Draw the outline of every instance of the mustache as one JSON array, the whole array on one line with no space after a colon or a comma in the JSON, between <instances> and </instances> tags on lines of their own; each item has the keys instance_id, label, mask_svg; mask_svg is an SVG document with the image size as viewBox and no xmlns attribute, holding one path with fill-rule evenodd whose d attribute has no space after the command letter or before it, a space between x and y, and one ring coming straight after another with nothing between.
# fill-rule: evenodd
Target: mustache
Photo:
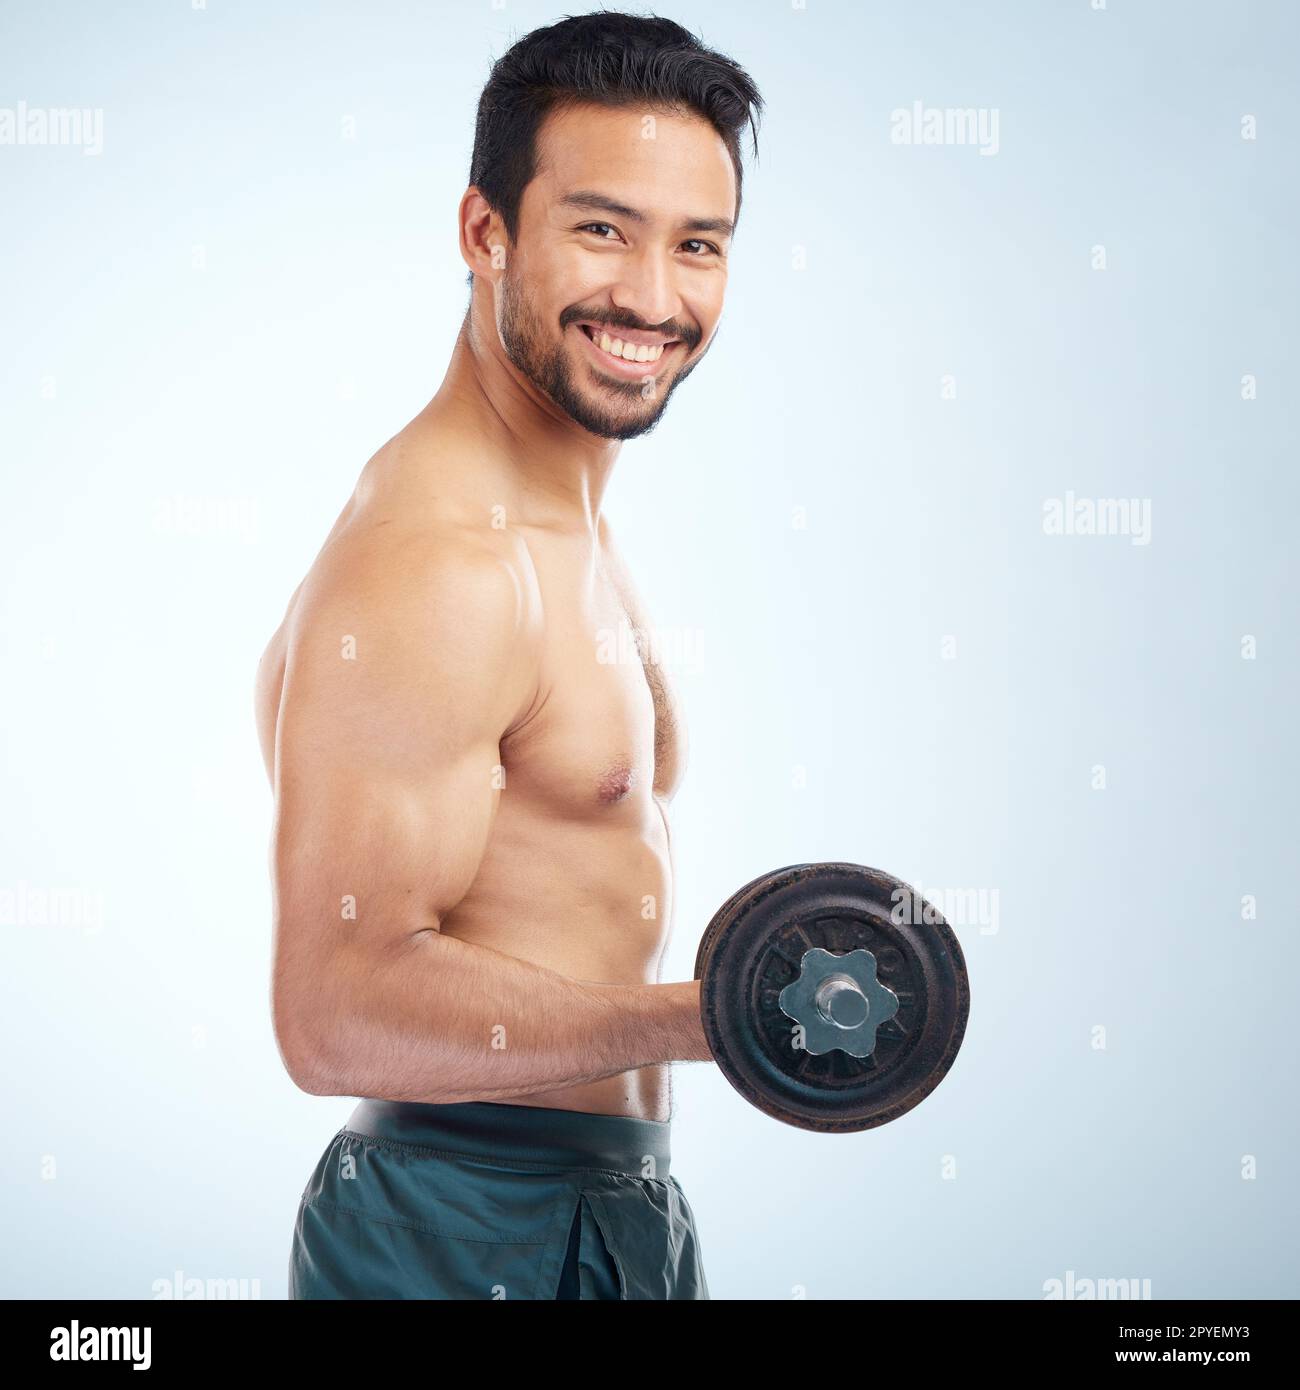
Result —
<instances>
[{"instance_id":1,"label":"mustache","mask_svg":"<svg viewBox=\"0 0 1300 1390\"><path fill-rule=\"evenodd\" d=\"M656 324L647 324L629 314L618 311L586 312L579 308L568 308L561 315L560 322L562 330L575 322L599 324L611 331L622 329L646 332L682 341L691 351L698 345L702 335L698 329L687 325L680 325L671 320Z\"/></svg>"}]
</instances>

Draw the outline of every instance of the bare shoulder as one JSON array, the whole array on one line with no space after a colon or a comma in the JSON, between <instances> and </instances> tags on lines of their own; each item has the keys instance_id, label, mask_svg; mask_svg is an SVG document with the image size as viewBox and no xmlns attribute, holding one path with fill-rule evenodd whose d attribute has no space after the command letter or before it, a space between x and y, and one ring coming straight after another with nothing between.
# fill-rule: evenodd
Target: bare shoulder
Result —
<instances>
[{"instance_id":1,"label":"bare shoulder","mask_svg":"<svg viewBox=\"0 0 1300 1390\"><path fill-rule=\"evenodd\" d=\"M335 528L294 597L259 666L256 697L258 729L269 776L275 781L276 752L288 721L293 730L328 725L341 735L398 723L413 724L436 709L446 738L467 737L478 722L498 723L503 733L526 719L536 701L541 641L541 612L537 581L526 545L512 533L421 513L411 519L362 505Z\"/></svg>"},{"instance_id":2,"label":"bare shoulder","mask_svg":"<svg viewBox=\"0 0 1300 1390\"><path fill-rule=\"evenodd\" d=\"M298 593L290 617L291 634L300 633L327 613L334 617L353 614L369 628L409 633L412 638L435 634L446 638L450 624L474 626L479 636L490 640L505 630L522 639L530 619L530 599L536 583L526 546L510 532L468 527L453 521L421 518L417 521L360 516L331 540L316 561Z\"/></svg>"},{"instance_id":3,"label":"bare shoulder","mask_svg":"<svg viewBox=\"0 0 1300 1390\"><path fill-rule=\"evenodd\" d=\"M364 511L326 545L295 600L286 635L287 666L340 658L363 663L371 682L459 692L468 697L491 690L495 695L526 702L540 641L540 613L536 578L526 546L511 533L423 515L413 520L367 515Z\"/></svg>"}]
</instances>

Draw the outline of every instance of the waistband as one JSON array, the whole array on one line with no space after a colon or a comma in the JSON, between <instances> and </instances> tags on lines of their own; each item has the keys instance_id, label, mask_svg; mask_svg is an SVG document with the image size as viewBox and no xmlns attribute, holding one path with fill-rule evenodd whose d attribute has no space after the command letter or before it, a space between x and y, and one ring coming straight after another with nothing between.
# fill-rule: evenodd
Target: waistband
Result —
<instances>
[{"instance_id":1,"label":"waistband","mask_svg":"<svg viewBox=\"0 0 1300 1390\"><path fill-rule=\"evenodd\" d=\"M600 1168L633 1177L669 1178L671 1123L621 1116L491 1102L432 1104L364 1099L358 1104L344 1128L377 1139L411 1144L471 1157L570 1168Z\"/></svg>"}]
</instances>

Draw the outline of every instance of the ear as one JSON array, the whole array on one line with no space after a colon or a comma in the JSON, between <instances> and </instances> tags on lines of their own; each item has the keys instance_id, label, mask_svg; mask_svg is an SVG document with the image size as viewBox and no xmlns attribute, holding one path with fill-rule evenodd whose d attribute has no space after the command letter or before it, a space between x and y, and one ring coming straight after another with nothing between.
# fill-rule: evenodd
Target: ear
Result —
<instances>
[{"instance_id":1,"label":"ear","mask_svg":"<svg viewBox=\"0 0 1300 1390\"><path fill-rule=\"evenodd\" d=\"M470 186L463 195L459 207L459 237L461 254L472 275L481 276L494 283L500 279L506 267L508 237L502 220L475 186Z\"/></svg>"}]
</instances>

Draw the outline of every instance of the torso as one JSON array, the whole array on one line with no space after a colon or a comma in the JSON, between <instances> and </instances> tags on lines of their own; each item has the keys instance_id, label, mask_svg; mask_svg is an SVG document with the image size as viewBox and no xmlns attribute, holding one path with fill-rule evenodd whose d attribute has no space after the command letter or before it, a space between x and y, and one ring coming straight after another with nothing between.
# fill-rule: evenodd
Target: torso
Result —
<instances>
[{"instance_id":1,"label":"torso","mask_svg":"<svg viewBox=\"0 0 1300 1390\"><path fill-rule=\"evenodd\" d=\"M637 601L603 525L598 540L519 526L516 536L526 547L542 617L539 698L533 711L499 745L504 783L485 856L468 893L441 924L442 932L531 961L583 981L628 984L656 983L671 926L673 879L667 809L681 776L684 745L678 705L664 672L653 660ZM665 1120L670 1112L669 1068L661 1065L510 1102ZM274 781L274 735L294 602L267 649L258 674L257 713L264 758ZM365 523L354 505L335 528Z\"/></svg>"}]
</instances>

